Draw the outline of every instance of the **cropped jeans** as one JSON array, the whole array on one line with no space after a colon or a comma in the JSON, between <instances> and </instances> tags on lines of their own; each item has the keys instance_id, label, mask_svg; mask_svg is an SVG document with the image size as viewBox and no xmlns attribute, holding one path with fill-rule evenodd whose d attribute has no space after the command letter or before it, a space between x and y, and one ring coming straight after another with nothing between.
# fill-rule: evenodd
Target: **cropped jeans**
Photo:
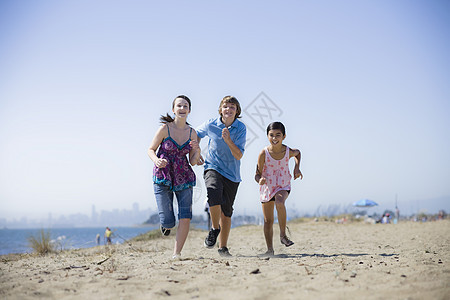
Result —
<instances>
[{"instance_id":1,"label":"cropped jeans","mask_svg":"<svg viewBox=\"0 0 450 300\"><path fill-rule=\"evenodd\" d=\"M173 197L175 193L178 205L178 220L183 219L192 219L192 205L193 189L192 187L179 191L171 191L169 186L164 185L160 184L154 184L154 192L158 208L160 221L161 226L169 229L175 227L176 221L173 206Z\"/></svg>"}]
</instances>

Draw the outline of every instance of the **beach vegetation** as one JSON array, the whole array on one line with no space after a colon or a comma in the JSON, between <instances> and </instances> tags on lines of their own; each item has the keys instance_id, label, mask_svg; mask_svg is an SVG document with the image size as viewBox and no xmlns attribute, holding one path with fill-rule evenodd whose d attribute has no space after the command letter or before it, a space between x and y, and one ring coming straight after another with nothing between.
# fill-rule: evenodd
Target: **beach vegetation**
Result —
<instances>
[{"instance_id":1,"label":"beach vegetation","mask_svg":"<svg viewBox=\"0 0 450 300\"><path fill-rule=\"evenodd\" d=\"M155 229L139 235L131 239L131 241L136 241L134 242L143 241L147 241L161 238L162 237L161 233L159 229Z\"/></svg>"},{"instance_id":2,"label":"beach vegetation","mask_svg":"<svg viewBox=\"0 0 450 300\"><path fill-rule=\"evenodd\" d=\"M158 239L164 238L163 237L160 230L161 229L155 229L139 235L129 240L129 242L148 241ZM195 228L197 227L191 227L190 231L192 232L197 231L204 231L206 230ZM176 227L171 230L175 233L176 233Z\"/></svg>"},{"instance_id":3,"label":"beach vegetation","mask_svg":"<svg viewBox=\"0 0 450 300\"><path fill-rule=\"evenodd\" d=\"M321 222L330 222L339 223L362 222L364 218L360 218L352 214L340 214L338 215L329 216L307 217L302 217L294 219L289 221L289 223L302 223Z\"/></svg>"},{"instance_id":4,"label":"beach vegetation","mask_svg":"<svg viewBox=\"0 0 450 300\"><path fill-rule=\"evenodd\" d=\"M55 246L51 239L51 235L50 231L46 231L42 228L36 235L32 235L28 237L28 241L29 245L34 251L36 253L40 255L45 255L49 253L55 252Z\"/></svg>"}]
</instances>

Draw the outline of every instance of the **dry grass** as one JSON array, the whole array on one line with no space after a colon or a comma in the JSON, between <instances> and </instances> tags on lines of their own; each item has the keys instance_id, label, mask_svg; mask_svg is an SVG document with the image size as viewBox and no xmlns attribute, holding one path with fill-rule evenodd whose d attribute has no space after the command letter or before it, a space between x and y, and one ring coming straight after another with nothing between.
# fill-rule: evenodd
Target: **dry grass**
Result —
<instances>
[{"instance_id":1,"label":"dry grass","mask_svg":"<svg viewBox=\"0 0 450 300\"><path fill-rule=\"evenodd\" d=\"M155 229L139 235L135 237L130 240L131 242L146 241L157 239L162 237L161 233L159 229Z\"/></svg>"},{"instance_id":2,"label":"dry grass","mask_svg":"<svg viewBox=\"0 0 450 300\"><path fill-rule=\"evenodd\" d=\"M162 233L161 235L160 229L155 229L139 235L127 241L128 242L148 241L156 239L160 239L163 238ZM190 232L198 231L202 231L206 232L205 230L196 228L196 227L191 225L190 230ZM177 230L177 227L175 227L171 229L171 234L169 235L175 235Z\"/></svg>"},{"instance_id":3,"label":"dry grass","mask_svg":"<svg viewBox=\"0 0 450 300\"><path fill-rule=\"evenodd\" d=\"M51 243L51 236L50 231L46 231L42 228L39 233L35 236L32 236L28 237L29 246L33 249L35 253L42 255L44 255L50 253L55 252L55 245Z\"/></svg>"},{"instance_id":4,"label":"dry grass","mask_svg":"<svg viewBox=\"0 0 450 300\"><path fill-rule=\"evenodd\" d=\"M302 223L321 222L336 222L339 220L345 220L345 222L362 222L364 218L356 218L354 215L350 214L342 214L340 215L333 216L327 217L328 216L312 217L303 217L291 220L289 223Z\"/></svg>"}]
</instances>

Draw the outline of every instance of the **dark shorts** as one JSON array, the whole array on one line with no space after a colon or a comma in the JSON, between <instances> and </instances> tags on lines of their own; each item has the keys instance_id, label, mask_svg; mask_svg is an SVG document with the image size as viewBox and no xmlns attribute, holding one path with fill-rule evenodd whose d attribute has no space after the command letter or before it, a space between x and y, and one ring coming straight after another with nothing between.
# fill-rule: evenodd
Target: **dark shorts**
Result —
<instances>
[{"instance_id":1,"label":"dark shorts","mask_svg":"<svg viewBox=\"0 0 450 300\"><path fill-rule=\"evenodd\" d=\"M239 182L234 182L228 179L216 171L211 169L204 172L204 176L205 184L207 189L207 193L208 203L210 207L217 205L221 205L222 213L227 217L231 217L233 212L233 206L239 185Z\"/></svg>"}]
</instances>

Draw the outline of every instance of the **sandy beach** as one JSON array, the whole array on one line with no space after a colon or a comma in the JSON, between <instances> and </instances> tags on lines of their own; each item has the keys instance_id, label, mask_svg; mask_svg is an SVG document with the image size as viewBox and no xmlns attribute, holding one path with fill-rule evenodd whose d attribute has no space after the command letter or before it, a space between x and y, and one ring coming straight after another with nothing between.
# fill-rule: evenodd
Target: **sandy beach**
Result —
<instances>
[{"instance_id":1,"label":"sandy beach","mask_svg":"<svg viewBox=\"0 0 450 300\"><path fill-rule=\"evenodd\" d=\"M450 299L450 220L443 221L423 223L403 222L396 224L366 224L362 223L338 224L331 222L292 222L288 224L295 245L287 248L279 244L277 224L274 228L275 256L271 258L261 258L256 255L266 251L262 226L244 226L232 229L229 241L229 248L234 257L224 258L219 256L216 249L207 249L202 245L207 231L191 230L180 260L171 260L174 235L149 241L132 242L116 245L64 251L44 256L29 254L6 255L1 257L0 272L0 298L5 299L239 299Z\"/></svg>"}]
</instances>

